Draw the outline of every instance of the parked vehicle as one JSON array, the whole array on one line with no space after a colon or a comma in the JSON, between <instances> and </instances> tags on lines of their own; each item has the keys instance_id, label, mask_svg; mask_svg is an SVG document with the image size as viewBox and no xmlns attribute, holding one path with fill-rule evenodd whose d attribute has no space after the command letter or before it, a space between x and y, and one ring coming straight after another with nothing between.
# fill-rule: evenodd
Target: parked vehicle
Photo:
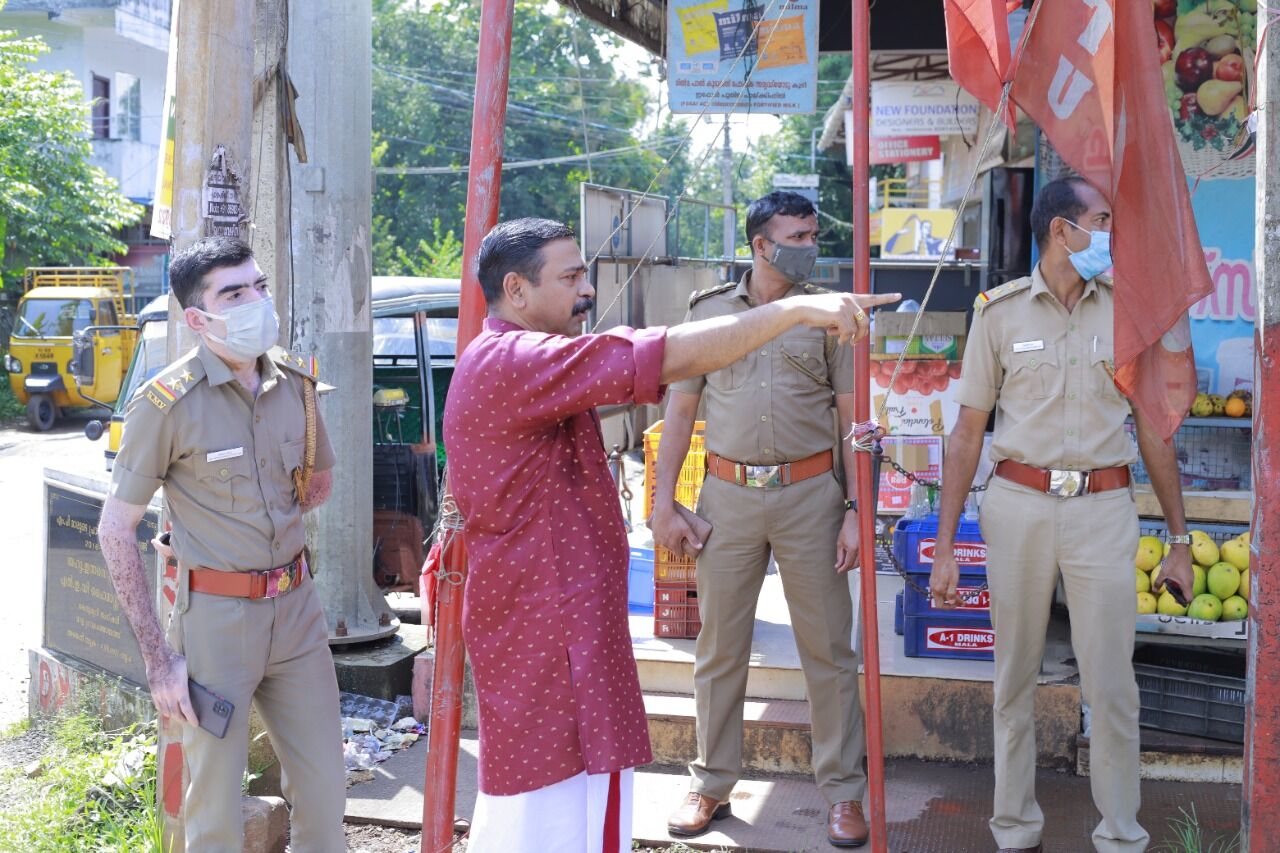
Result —
<instances>
[{"instance_id":1,"label":"parked vehicle","mask_svg":"<svg viewBox=\"0 0 1280 853\"><path fill-rule=\"evenodd\" d=\"M28 423L36 430L51 430L59 416L76 409L111 408L121 393L137 333L136 319L128 312L133 289L133 271L126 267L27 268L24 278L24 291L15 314L5 366L15 398L26 406ZM73 363L77 338L92 351L85 361L92 369L81 372L78 381Z\"/></svg>"}]
</instances>

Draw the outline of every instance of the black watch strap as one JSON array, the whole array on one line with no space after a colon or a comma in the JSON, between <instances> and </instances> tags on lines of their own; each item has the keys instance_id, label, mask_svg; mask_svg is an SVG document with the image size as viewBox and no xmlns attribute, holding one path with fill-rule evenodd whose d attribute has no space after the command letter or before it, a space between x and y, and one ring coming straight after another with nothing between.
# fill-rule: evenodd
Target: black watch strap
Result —
<instances>
[{"instance_id":1,"label":"black watch strap","mask_svg":"<svg viewBox=\"0 0 1280 853\"><path fill-rule=\"evenodd\" d=\"M846 499L844 502L844 507L846 511L857 511L857 503L856 499Z\"/></svg>"}]
</instances>

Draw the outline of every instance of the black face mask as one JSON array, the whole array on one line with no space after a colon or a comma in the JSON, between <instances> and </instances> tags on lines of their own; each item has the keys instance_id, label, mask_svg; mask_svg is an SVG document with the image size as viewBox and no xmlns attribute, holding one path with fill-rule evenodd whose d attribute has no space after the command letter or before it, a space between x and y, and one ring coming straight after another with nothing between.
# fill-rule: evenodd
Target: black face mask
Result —
<instances>
[{"instance_id":1,"label":"black face mask","mask_svg":"<svg viewBox=\"0 0 1280 853\"><path fill-rule=\"evenodd\" d=\"M808 280L814 270L819 254L818 246L789 246L774 242L775 251L767 257L768 262L787 280L793 284L799 284Z\"/></svg>"}]
</instances>

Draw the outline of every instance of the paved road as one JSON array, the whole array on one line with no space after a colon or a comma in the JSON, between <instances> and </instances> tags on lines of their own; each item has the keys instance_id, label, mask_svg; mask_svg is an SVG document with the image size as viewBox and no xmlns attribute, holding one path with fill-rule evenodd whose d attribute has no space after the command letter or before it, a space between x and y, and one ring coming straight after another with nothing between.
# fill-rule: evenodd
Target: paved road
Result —
<instances>
[{"instance_id":1,"label":"paved road","mask_svg":"<svg viewBox=\"0 0 1280 853\"><path fill-rule=\"evenodd\" d=\"M0 728L26 716L28 673L27 649L40 641L42 601L43 556L42 552L43 468L50 466L80 470L102 470L105 439L93 444L83 436L83 421L62 422L50 432L37 435L26 427L0 428L0 553L3 557L0 591Z\"/></svg>"}]
</instances>

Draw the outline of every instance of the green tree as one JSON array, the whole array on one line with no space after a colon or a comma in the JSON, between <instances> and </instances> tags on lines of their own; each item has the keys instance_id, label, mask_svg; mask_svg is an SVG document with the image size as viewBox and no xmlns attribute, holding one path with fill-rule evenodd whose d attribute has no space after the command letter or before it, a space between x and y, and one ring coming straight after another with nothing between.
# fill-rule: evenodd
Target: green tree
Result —
<instances>
[{"instance_id":1,"label":"green tree","mask_svg":"<svg viewBox=\"0 0 1280 853\"><path fill-rule=\"evenodd\" d=\"M650 93L642 83L625 79L614 62L620 42L612 33L559 6L527 0L516 0L513 37L501 207L502 218L539 215L577 225L580 183L589 179L600 184L674 194L687 183L690 167L686 151L677 151L688 126L672 118L653 128ZM455 170L441 174L377 174L374 202L375 271L380 274L409 274L439 266L424 256L448 248L448 234L461 235L464 213L479 24L479 3L435 4L426 9L397 0L374 0L373 158L375 167L414 166L445 167ZM592 158L530 167L514 167L518 162L587 154ZM675 153L671 167L663 171L663 162Z\"/></svg>"},{"instance_id":2,"label":"green tree","mask_svg":"<svg viewBox=\"0 0 1280 853\"><path fill-rule=\"evenodd\" d=\"M90 162L92 151L87 132L88 107L80 83L68 72L54 73L32 69L31 64L49 48L38 37L22 38L13 32L0 29L0 271L5 283L17 280L26 266L105 263L105 256L125 252L125 245L115 236L120 229L139 221L144 210L120 194L115 180Z\"/></svg>"}]
</instances>

